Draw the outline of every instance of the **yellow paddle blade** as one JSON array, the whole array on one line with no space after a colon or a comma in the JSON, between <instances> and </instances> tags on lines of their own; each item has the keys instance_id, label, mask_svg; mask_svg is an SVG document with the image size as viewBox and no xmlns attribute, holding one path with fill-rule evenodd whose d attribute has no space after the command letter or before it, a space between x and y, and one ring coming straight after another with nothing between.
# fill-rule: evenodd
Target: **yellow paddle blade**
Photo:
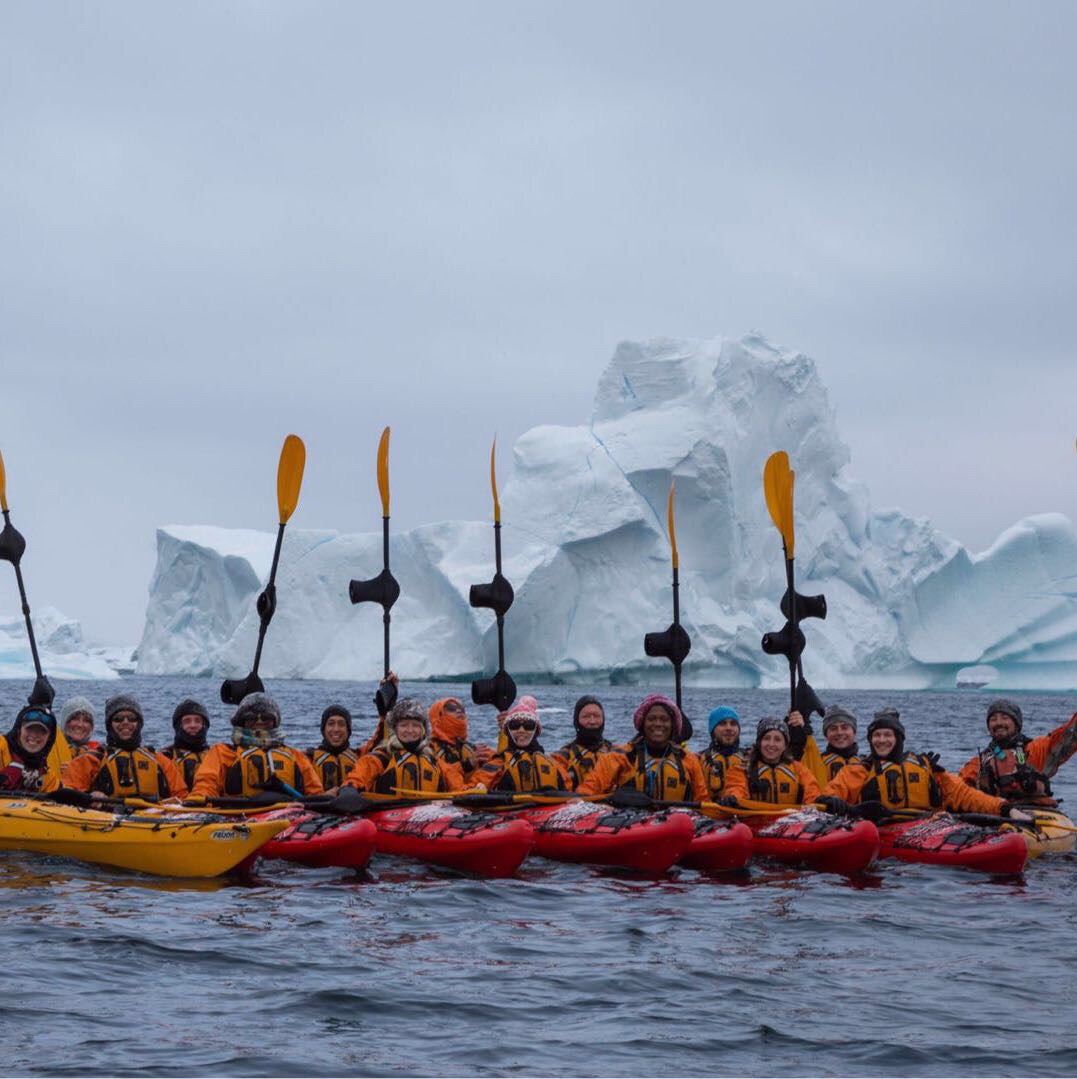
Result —
<instances>
[{"instance_id":1,"label":"yellow paddle blade","mask_svg":"<svg viewBox=\"0 0 1077 1079\"><path fill-rule=\"evenodd\" d=\"M768 458L764 470L764 492L771 519L782 536L787 559L794 558L795 536L793 517L793 491L794 473L790 470L788 455L783 451L777 451Z\"/></svg>"},{"instance_id":2,"label":"yellow paddle blade","mask_svg":"<svg viewBox=\"0 0 1077 1079\"><path fill-rule=\"evenodd\" d=\"M2 453L0 453L0 509L6 513L9 509L6 496L6 475Z\"/></svg>"},{"instance_id":3,"label":"yellow paddle blade","mask_svg":"<svg viewBox=\"0 0 1077 1079\"><path fill-rule=\"evenodd\" d=\"M494 510L494 520L495 524L500 524L500 506L496 475L496 459L495 461L497 439L495 434L492 446L490 458L490 476Z\"/></svg>"},{"instance_id":4,"label":"yellow paddle blade","mask_svg":"<svg viewBox=\"0 0 1077 1079\"><path fill-rule=\"evenodd\" d=\"M672 568L676 571L679 567L679 558L676 535L674 511L675 495L675 481L671 481L668 499L668 530L672 553Z\"/></svg>"},{"instance_id":5,"label":"yellow paddle blade","mask_svg":"<svg viewBox=\"0 0 1077 1079\"><path fill-rule=\"evenodd\" d=\"M291 434L286 437L281 452L278 469L277 484L279 515L279 524L286 524L298 504L299 495L305 464L305 447L303 442L297 435Z\"/></svg>"},{"instance_id":6,"label":"yellow paddle blade","mask_svg":"<svg viewBox=\"0 0 1077 1079\"><path fill-rule=\"evenodd\" d=\"M390 517L390 494L388 461L390 433L390 427L386 426L383 431L380 439L377 456L377 479L384 517Z\"/></svg>"},{"instance_id":7,"label":"yellow paddle blade","mask_svg":"<svg viewBox=\"0 0 1077 1079\"><path fill-rule=\"evenodd\" d=\"M813 774L820 788L824 788L830 781L829 769L823 759L821 752L813 735L809 735L806 741L801 761Z\"/></svg>"}]
</instances>

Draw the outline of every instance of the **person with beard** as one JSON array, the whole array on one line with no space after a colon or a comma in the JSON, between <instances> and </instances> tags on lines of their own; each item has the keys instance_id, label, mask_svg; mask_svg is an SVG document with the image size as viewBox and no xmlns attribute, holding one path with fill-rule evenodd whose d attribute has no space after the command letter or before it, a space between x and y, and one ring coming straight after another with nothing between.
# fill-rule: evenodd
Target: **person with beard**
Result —
<instances>
[{"instance_id":1,"label":"person with beard","mask_svg":"<svg viewBox=\"0 0 1077 1079\"><path fill-rule=\"evenodd\" d=\"M684 727L680 710L673 701L661 695L651 695L644 699L634 713L633 721L637 734L630 742L601 755L590 774L578 788L579 794L608 795L621 788L635 789L656 801L699 801L708 799L708 789L698 757L680 744L684 737Z\"/></svg>"},{"instance_id":2,"label":"person with beard","mask_svg":"<svg viewBox=\"0 0 1077 1079\"><path fill-rule=\"evenodd\" d=\"M102 754L104 750L101 742L93 739L95 719L95 713L91 702L85 697L76 696L68 700L61 709L60 718L60 726L72 753L68 760L87 752Z\"/></svg>"},{"instance_id":3,"label":"person with beard","mask_svg":"<svg viewBox=\"0 0 1077 1079\"><path fill-rule=\"evenodd\" d=\"M727 776L722 804L731 804L748 800L782 806L797 806L816 801L819 794L819 785L811 771L792 755L789 727L785 720L774 717L765 717L758 722L756 739L745 760L744 768Z\"/></svg>"},{"instance_id":4,"label":"person with beard","mask_svg":"<svg viewBox=\"0 0 1077 1079\"><path fill-rule=\"evenodd\" d=\"M59 771L50 766L49 759L57 734L56 717L47 708L29 705L22 708L6 736L0 736L0 792L31 792L50 793L58 789L61 783Z\"/></svg>"},{"instance_id":5,"label":"person with beard","mask_svg":"<svg viewBox=\"0 0 1077 1079\"><path fill-rule=\"evenodd\" d=\"M833 705L826 708L822 722L822 732L827 744L821 753L821 759L827 771L827 781L833 779L842 768L850 764L861 764L861 759L856 738L858 721L855 715L839 705Z\"/></svg>"},{"instance_id":6,"label":"person with beard","mask_svg":"<svg viewBox=\"0 0 1077 1079\"><path fill-rule=\"evenodd\" d=\"M352 715L344 705L332 704L324 709L320 722L322 738L318 746L307 750L307 755L318 774L327 794L336 794L360 756L350 745L352 730Z\"/></svg>"},{"instance_id":7,"label":"person with beard","mask_svg":"<svg viewBox=\"0 0 1077 1079\"><path fill-rule=\"evenodd\" d=\"M431 727L431 749L441 760L458 766L464 779L469 780L477 769L491 757L493 751L487 746L475 744L468 740L468 718L464 705L458 698L450 697L437 700L431 705L428 715Z\"/></svg>"},{"instance_id":8,"label":"person with beard","mask_svg":"<svg viewBox=\"0 0 1077 1079\"><path fill-rule=\"evenodd\" d=\"M490 791L525 793L548 790L571 790L569 775L556 756L547 754L539 739L542 728L534 698L525 697L505 714L501 730L507 745L475 772L473 779L478 788Z\"/></svg>"},{"instance_id":9,"label":"person with beard","mask_svg":"<svg viewBox=\"0 0 1077 1079\"><path fill-rule=\"evenodd\" d=\"M97 799L136 797L146 799L184 798L189 792L182 776L170 759L163 754L142 745L141 740L144 718L140 704L133 696L122 694L105 701L106 748L104 754L85 753L68 763L61 775L65 786L90 793Z\"/></svg>"},{"instance_id":10,"label":"person with beard","mask_svg":"<svg viewBox=\"0 0 1077 1079\"><path fill-rule=\"evenodd\" d=\"M698 757L711 799L718 799L726 794L727 777L736 772L743 772L743 763L740 744L741 725L738 713L730 707L720 706L711 711L708 717L708 728L711 740L706 750Z\"/></svg>"},{"instance_id":11,"label":"person with beard","mask_svg":"<svg viewBox=\"0 0 1077 1079\"><path fill-rule=\"evenodd\" d=\"M253 692L244 697L232 717L232 744L220 743L211 747L196 770L190 801L199 802L222 796L252 798L269 791L280 794L283 801L295 795L311 796L324 794L324 788L315 769L303 752L284 744L280 709L274 699L263 692Z\"/></svg>"},{"instance_id":12,"label":"person with beard","mask_svg":"<svg viewBox=\"0 0 1077 1079\"><path fill-rule=\"evenodd\" d=\"M888 708L876 712L867 732L870 754L861 764L849 764L842 768L826 787L817 801L830 812L847 815L851 807L860 807L856 815L878 818L895 809L934 810L982 813L1025 820L1030 819L1002 798L989 795L970 787L959 778L943 769L936 753L918 754L905 750L905 730L897 710Z\"/></svg>"},{"instance_id":13,"label":"person with beard","mask_svg":"<svg viewBox=\"0 0 1077 1079\"><path fill-rule=\"evenodd\" d=\"M205 707L196 700L188 698L180 702L173 711L172 721L174 739L172 744L160 751L173 762L183 775L186 786L190 789L193 785L195 773L208 751L207 735L211 720Z\"/></svg>"},{"instance_id":14,"label":"person with beard","mask_svg":"<svg viewBox=\"0 0 1077 1079\"><path fill-rule=\"evenodd\" d=\"M363 791L394 794L404 790L426 793L462 791L465 786L459 766L439 758L430 744L431 730L429 717L419 701L413 698L404 698L394 705L385 720L386 736L381 745L359 758L345 780L345 785Z\"/></svg>"},{"instance_id":15,"label":"person with beard","mask_svg":"<svg viewBox=\"0 0 1077 1079\"><path fill-rule=\"evenodd\" d=\"M575 738L560 748L554 755L568 775L572 789L576 789L587 777L593 769L600 755L613 750L613 744L604 737L605 714L603 705L597 697L585 694L577 700L574 706L573 723L576 733Z\"/></svg>"},{"instance_id":16,"label":"person with beard","mask_svg":"<svg viewBox=\"0 0 1077 1079\"><path fill-rule=\"evenodd\" d=\"M1031 738L1022 733L1023 713L1016 703L1007 699L999 699L988 705L986 721L991 740L986 749L979 752L962 767L958 775L966 784L983 792L1013 801L1050 807L1058 804L1051 794L1050 780L1077 750L1077 714L1047 735Z\"/></svg>"}]
</instances>

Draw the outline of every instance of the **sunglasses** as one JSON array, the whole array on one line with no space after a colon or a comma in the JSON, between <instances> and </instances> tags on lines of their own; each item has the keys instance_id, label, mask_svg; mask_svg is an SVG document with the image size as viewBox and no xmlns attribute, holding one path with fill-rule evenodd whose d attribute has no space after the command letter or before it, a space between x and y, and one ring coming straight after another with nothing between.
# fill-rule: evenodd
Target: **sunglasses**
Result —
<instances>
[{"instance_id":1,"label":"sunglasses","mask_svg":"<svg viewBox=\"0 0 1077 1079\"><path fill-rule=\"evenodd\" d=\"M461 705L454 701L448 701L443 707L443 712L456 714L463 713L464 709Z\"/></svg>"},{"instance_id":2,"label":"sunglasses","mask_svg":"<svg viewBox=\"0 0 1077 1079\"><path fill-rule=\"evenodd\" d=\"M515 719L506 724L506 729L511 731L515 730L534 731L537 727L537 721L530 719Z\"/></svg>"}]
</instances>

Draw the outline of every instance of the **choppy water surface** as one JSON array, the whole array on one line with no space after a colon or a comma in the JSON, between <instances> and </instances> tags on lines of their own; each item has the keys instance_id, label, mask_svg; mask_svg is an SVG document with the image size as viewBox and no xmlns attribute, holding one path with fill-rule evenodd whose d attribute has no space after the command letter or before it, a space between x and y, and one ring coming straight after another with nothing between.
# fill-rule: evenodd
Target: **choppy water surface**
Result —
<instances>
[{"instance_id":1,"label":"choppy water surface","mask_svg":"<svg viewBox=\"0 0 1077 1079\"><path fill-rule=\"evenodd\" d=\"M0 1000L6 1074L242 1074L1071 1075L1077 1072L1075 933L1077 929L1077 857L1041 859L1019 881L894 863L859 881L755 866L746 875L714 880L686 870L657 881L535 860L515 880L487 882L379 858L368 876L273 867L252 883L163 881L24 854L0 852L0 927L7 976ZM864 718L884 702L900 707L914 748L936 749L954 770L983 742L986 693L908 694L834 694ZM295 682L270 685L284 706L289 739L304 747L317 741L317 715L333 699L371 718L370 685ZM227 736L226 712L208 680L134 678L121 683L144 702L148 740L166 744L172 704L189 693L210 704L216 735ZM687 710L698 718L716 703L730 703L750 720L783 706L780 692L689 692ZM577 689L537 687L543 715L548 748L565 740ZM1028 733L1041 734L1070 715L1077 703L1068 697L1022 695ZM614 736L626 736L639 689L602 689ZM78 691L99 702L122 684L59 683L58 704ZM0 682L0 716L9 720L28 686ZM1077 808L1077 762L1055 784L1072 811ZM468 687L412 686L424 700ZM489 736L492 718L483 717L474 733Z\"/></svg>"}]
</instances>

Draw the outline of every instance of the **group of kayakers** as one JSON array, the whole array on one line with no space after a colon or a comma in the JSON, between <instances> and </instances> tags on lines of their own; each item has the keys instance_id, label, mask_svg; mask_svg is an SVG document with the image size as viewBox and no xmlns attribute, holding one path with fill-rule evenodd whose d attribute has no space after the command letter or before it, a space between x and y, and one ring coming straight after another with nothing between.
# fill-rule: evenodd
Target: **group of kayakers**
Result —
<instances>
[{"instance_id":1,"label":"group of kayakers","mask_svg":"<svg viewBox=\"0 0 1077 1079\"><path fill-rule=\"evenodd\" d=\"M97 800L133 798L202 802L223 797L250 798L270 792L288 798L354 791L390 795L412 792L568 792L647 803L716 803L727 808L815 804L832 813L878 819L898 809L943 810L1021 817L1020 805L1053 805L1050 779L1077 750L1077 715L1038 739L1024 735L1021 707L1003 698L989 704L986 719L990 742L955 774L944 769L937 754L910 751L899 712L888 707L874 713L861 748L857 715L839 704L827 708L821 722L822 745L817 744L809 721L797 712L759 719L752 743L742 744L741 718L733 708L719 705L707 717L708 745L697 755L685 743L689 728L676 703L661 694L646 696L633 713L634 737L620 745L606 737L606 712L600 698L586 694L574 704L572 740L555 750L545 749L537 700L526 695L499 716L496 746L473 743L461 699L446 696L426 707L413 697L396 700L367 741L353 745L352 715L344 705L332 704L321 715L319 744L304 751L287 743L278 704L260 691L245 697L231 718L231 738L211 745L209 711L195 699L181 700L172 713L173 743L159 751L143 743L144 714L138 700L129 694L114 695L104 704L104 742L96 738L96 713L90 701L78 696L66 702L57 718L48 707L27 705L0 742L0 790L62 795L65 789Z\"/></svg>"}]
</instances>

